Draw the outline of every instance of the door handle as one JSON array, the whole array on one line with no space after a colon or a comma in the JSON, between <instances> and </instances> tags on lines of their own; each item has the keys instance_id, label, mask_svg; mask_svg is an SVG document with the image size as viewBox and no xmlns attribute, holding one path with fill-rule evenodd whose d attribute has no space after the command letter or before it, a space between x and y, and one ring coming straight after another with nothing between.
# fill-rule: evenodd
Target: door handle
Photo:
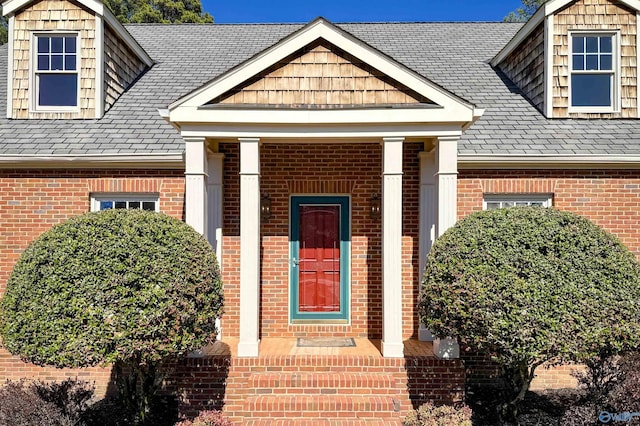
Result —
<instances>
[{"instance_id":1,"label":"door handle","mask_svg":"<svg viewBox=\"0 0 640 426\"><path fill-rule=\"evenodd\" d=\"M299 265L300 261L299 259L293 258L289 260L290 264L294 267L298 265Z\"/></svg>"}]
</instances>

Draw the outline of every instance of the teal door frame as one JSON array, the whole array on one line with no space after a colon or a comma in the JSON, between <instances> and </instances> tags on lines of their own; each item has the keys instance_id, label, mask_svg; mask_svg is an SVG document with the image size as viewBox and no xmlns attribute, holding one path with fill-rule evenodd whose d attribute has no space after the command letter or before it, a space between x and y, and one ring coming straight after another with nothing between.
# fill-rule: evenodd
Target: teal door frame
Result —
<instances>
[{"instance_id":1,"label":"teal door frame","mask_svg":"<svg viewBox=\"0 0 640 426\"><path fill-rule=\"evenodd\" d=\"M290 258L289 262L290 284L290 318L291 322L335 321L344 322L349 320L350 304L350 245L351 241L350 226L350 200L348 196L325 196L316 195L312 196L291 196L290 203L290 231L289 244ZM340 207L340 303L340 310L336 312L300 312L298 287L299 281L299 267L297 263L299 259L300 238L300 207L308 205L336 205Z\"/></svg>"}]
</instances>

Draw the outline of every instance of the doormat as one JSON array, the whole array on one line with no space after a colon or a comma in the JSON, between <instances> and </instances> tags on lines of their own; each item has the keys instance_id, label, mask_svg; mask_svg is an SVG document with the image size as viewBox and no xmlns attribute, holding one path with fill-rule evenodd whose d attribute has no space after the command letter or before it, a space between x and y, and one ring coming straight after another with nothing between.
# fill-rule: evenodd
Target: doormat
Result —
<instances>
[{"instance_id":1,"label":"doormat","mask_svg":"<svg viewBox=\"0 0 640 426\"><path fill-rule=\"evenodd\" d=\"M354 347L356 346L355 342L353 338L297 338L297 347Z\"/></svg>"}]
</instances>

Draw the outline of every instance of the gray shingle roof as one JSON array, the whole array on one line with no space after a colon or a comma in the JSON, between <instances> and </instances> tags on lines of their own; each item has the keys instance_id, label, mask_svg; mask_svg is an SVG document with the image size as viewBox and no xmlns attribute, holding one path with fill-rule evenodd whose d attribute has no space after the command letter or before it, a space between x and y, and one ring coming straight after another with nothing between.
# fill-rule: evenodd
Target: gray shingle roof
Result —
<instances>
[{"instance_id":1,"label":"gray shingle roof","mask_svg":"<svg viewBox=\"0 0 640 426\"><path fill-rule=\"evenodd\" d=\"M355 36L440 85L486 110L484 116L465 133L460 145L460 153L467 155L511 154L515 155L566 154L589 155L640 155L640 120L546 120L524 97L518 90L487 63L511 38L522 24L494 23L359 23L338 25ZM100 120L6 120L6 103L0 104L0 155L73 155L92 154L181 153L184 148L178 133L158 115L157 109L166 107L173 101L271 45L302 26L298 24L182 25L127 25L130 32L156 62L116 103ZM7 46L0 48L0 99L6 99Z\"/></svg>"}]
</instances>

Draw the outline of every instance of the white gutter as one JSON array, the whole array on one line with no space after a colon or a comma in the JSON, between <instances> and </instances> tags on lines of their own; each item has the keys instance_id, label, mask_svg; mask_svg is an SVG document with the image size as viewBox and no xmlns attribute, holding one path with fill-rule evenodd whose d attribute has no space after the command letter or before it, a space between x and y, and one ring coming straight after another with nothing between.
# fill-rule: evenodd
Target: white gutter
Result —
<instances>
[{"instance_id":1,"label":"white gutter","mask_svg":"<svg viewBox=\"0 0 640 426\"><path fill-rule=\"evenodd\" d=\"M458 164L467 168L474 165L481 166L485 168L490 167L500 168L509 167L518 167L531 166L535 167L546 166L587 166L591 167L596 166L602 167L619 166L628 166L640 167L640 156L621 156L599 155L538 155L526 156L504 155L458 155Z\"/></svg>"},{"instance_id":2,"label":"white gutter","mask_svg":"<svg viewBox=\"0 0 640 426\"><path fill-rule=\"evenodd\" d=\"M99 167L105 167L119 165L125 165L128 167L155 165L175 168L184 164L183 153L171 153L169 154L154 154L150 155L146 154L138 155L126 154L122 155L114 154L63 155L26 155L22 154L16 155L0 155L0 167L15 166L22 166L32 164L36 164L40 167L69 167L69 168L86 166Z\"/></svg>"}]
</instances>

